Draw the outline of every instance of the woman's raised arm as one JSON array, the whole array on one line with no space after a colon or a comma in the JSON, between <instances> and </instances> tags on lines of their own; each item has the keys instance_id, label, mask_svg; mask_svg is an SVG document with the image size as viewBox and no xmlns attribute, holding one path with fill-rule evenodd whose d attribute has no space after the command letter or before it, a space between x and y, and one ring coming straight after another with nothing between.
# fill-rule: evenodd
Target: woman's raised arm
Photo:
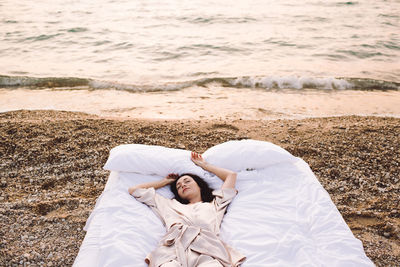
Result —
<instances>
[{"instance_id":1,"label":"woman's raised arm","mask_svg":"<svg viewBox=\"0 0 400 267\"><path fill-rule=\"evenodd\" d=\"M208 163L202 158L201 154L195 153L197 152L192 152L191 155L191 159L195 164L199 166L205 170L210 172L214 174L222 180L224 181L224 182L221 188L235 188L235 185L237 176L236 172L230 171L230 170L215 166Z\"/></svg>"},{"instance_id":2,"label":"woman's raised arm","mask_svg":"<svg viewBox=\"0 0 400 267\"><path fill-rule=\"evenodd\" d=\"M169 174L169 175L162 179L158 181L155 181L141 184L133 186L128 189L129 194L133 195L132 194L136 189L141 188L150 188L152 187L156 189L163 187L170 184L179 177L177 174Z\"/></svg>"}]
</instances>

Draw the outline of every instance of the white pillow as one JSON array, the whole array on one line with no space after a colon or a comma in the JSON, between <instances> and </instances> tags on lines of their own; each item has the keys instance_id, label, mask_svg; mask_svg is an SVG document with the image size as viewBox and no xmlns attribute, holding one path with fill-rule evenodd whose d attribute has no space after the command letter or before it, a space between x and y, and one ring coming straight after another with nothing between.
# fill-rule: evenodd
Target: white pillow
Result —
<instances>
[{"instance_id":1,"label":"white pillow","mask_svg":"<svg viewBox=\"0 0 400 267\"><path fill-rule=\"evenodd\" d=\"M109 157L103 168L106 170L115 171L140 173L146 175L156 175L164 177L170 173L175 173L179 174L188 173L192 173L200 176L200 177L204 176L205 172L204 170L193 163L190 158L190 151L179 149L168 148L160 146L156 146L136 144L128 144L124 145L120 145L112 149L111 149Z\"/></svg>"},{"instance_id":2,"label":"white pillow","mask_svg":"<svg viewBox=\"0 0 400 267\"><path fill-rule=\"evenodd\" d=\"M209 163L220 167L229 169L236 172L257 169L263 169L271 165L287 162L291 162L298 159L284 149L269 142L254 140L248 140L241 140L229 141L215 146L207 150L203 155L204 159Z\"/></svg>"}]
</instances>

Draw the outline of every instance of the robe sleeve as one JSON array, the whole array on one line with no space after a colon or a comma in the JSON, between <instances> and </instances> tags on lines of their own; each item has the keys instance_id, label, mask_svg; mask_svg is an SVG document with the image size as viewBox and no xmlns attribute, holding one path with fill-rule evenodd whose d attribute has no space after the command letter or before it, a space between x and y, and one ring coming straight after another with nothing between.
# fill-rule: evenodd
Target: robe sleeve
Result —
<instances>
[{"instance_id":1,"label":"robe sleeve","mask_svg":"<svg viewBox=\"0 0 400 267\"><path fill-rule=\"evenodd\" d=\"M139 188L135 190L132 194L138 201L143 203L150 207L155 214L159 217L160 217L161 221L165 224L165 220L166 212L168 209L172 200L160 195L156 193L155 189L152 187L150 188Z\"/></svg>"},{"instance_id":2,"label":"robe sleeve","mask_svg":"<svg viewBox=\"0 0 400 267\"><path fill-rule=\"evenodd\" d=\"M234 188L220 188L222 189L215 190L214 189L213 194L215 197L214 202L217 212L221 211L225 211L225 210L230 203L237 194L237 190Z\"/></svg>"}]
</instances>

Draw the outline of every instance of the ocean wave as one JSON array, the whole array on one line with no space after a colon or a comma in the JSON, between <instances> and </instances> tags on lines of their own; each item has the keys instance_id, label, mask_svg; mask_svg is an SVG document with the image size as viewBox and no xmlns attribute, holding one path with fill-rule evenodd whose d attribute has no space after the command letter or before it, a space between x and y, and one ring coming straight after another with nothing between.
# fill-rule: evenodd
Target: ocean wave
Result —
<instances>
[{"instance_id":1,"label":"ocean wave","mask_svg":"<svg viewBox=\"0 0 400 267\"><path fill-rule=\"evenodd\" d=\"M129 84L110 81L104 81L86 78L66 77L48 77L42 78L23 76L10 76L0 75L0 88L11 88L26 87L32 89L37 89L50 88L60 90L76 89L105 90L110 89L137 92L174 91L197 86L201 87L216 86L239 88L262 89L269 90L290 89L343 90L380 90L384 91L391 90L400 90L400 83L391 81L387 81L363 78L339 77L338 78L330 77L320 78L316 77L294 76L253 76L231 77L220 77L204 78L180 82L168 82L160 84Z\"/></svg>"},{"instance_id":2,"label":"ocean wave","mask_svg":"<svg viewBox=\"0 0 400 267\"><path fill-rule=\"evenodd\" d=\"M88 86L90 82L90 79L70 77L49 77L41 78L25 76L10 76L0 75L0 88L18 87L47 88L67 87Z\"/></svg>"}]
</instances>

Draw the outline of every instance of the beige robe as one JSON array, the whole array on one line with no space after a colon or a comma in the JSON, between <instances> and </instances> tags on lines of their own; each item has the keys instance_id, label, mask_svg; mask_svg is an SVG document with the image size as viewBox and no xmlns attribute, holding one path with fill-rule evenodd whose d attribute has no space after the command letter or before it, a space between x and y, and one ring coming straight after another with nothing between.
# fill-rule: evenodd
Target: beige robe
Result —
<instances>
[{"instance_id":1,"label":"beige robe","mask_svg":"<svg viewBox=\"0 0 400 267\"><path fill-rule=\"evenodd\" d=\"M215 259L224 267L233 266L239 266L245 259L245 257L219 239L219 235L220 225L227 207L237 193L236 189L226 188L213 191L214 199L212 202L200 202L193 204L182 204L176 200L166 198L156 193L154 188L147 189L136 189L133 194L137 200L149 206L161 219L167 229L167 233L159 243L158 247L147 256L145 260L150 267L158 267L168 262L178 262L184 267L188 267L197 266L200 261L204 258Z\"/></svg>"}]
</instances>

